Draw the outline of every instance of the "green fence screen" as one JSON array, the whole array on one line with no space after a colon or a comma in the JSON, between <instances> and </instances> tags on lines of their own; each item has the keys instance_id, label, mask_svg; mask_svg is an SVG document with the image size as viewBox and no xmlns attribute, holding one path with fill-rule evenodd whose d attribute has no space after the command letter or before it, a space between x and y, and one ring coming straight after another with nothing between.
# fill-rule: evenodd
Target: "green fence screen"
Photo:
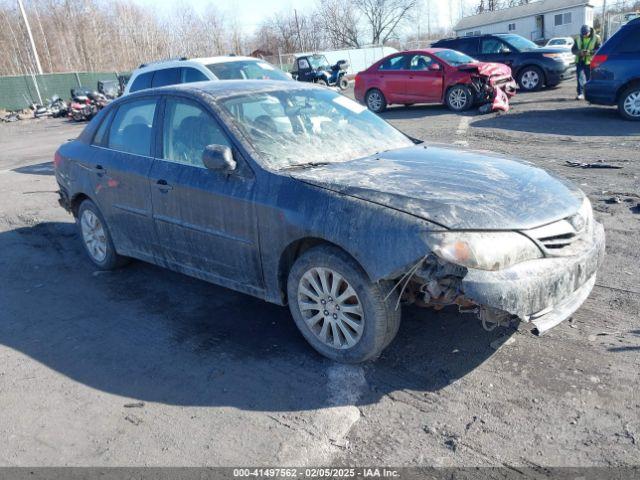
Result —
<instances>
[{"instance_id":1,"label":"green fence screen","mask_svg":"<svg viewBox=\"0 0 640 480\"><path fill-rule=\"evenodd\" d=\"M84 86L96 89L98 80L112 80L117 79L118 72L74 72L68 73L0 77L0 109L13 110L26 108L32 103L40 103L40 97L43 103L48 98L57 95L64 99L70 98L70 89L79 86Z\"/></svg>"}]
</instances>

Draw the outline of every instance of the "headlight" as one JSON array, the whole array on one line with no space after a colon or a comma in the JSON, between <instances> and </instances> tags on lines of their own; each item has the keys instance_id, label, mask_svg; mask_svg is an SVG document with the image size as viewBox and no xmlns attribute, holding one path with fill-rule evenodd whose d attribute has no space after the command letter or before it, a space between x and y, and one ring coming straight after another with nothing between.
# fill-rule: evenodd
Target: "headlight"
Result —
<instances>
[{"instance_id":1,"label":"headlight","mask_svg":"<svg viewBox=\"0 0 640 480\"><path fill-rule=\"evenodd\" d=\"M542 252L532 241L520 233L512 232L429 232L427 236L427 242L435 255L452 263L470 268L485 270L499 270L527 260L542 258Z\"/></svg>"}]
</instances>

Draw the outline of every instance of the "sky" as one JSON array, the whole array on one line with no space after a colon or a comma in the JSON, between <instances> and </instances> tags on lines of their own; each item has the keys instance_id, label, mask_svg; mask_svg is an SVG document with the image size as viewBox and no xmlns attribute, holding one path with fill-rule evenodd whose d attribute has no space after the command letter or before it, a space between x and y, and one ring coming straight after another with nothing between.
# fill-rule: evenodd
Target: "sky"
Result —
<instances>
[{"instance_id":1,"label":"sky","mask_svg":"<svg viewBox=\"0 0 640 480\"><path fill-rule=\"evenodd\" d=\"M207 6L212 4L229 18L235 19L238 25L247 33L253 33L262 21L277 12L297 9L300 12L313 8L318 0L177 0L181 2L190 4L199 9L204 10ZM432 6L432 26L437 27L446 27L450 25L451 21L447 0L421 0L424 6L429 1ZM168 12L176 4L176 0L134 0L136 3L153 7L161 12ZM471 13L477 0L454 0L454 9L452 13L455 22L460 16L461 10ZM592 5L602 6L602 0L591 0Z\"/></svg>"}]
</instances>

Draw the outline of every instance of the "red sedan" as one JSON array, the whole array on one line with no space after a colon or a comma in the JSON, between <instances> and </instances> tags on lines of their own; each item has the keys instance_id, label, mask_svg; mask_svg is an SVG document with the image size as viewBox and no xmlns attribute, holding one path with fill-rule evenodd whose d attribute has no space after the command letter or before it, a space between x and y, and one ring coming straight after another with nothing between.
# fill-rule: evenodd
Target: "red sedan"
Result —
<instances>
[{"instance_id":1,"label":"red sedan","mask_svg":"<svg viewBox=\"0 0 640 480\"><path fill-rule=\"evenodd\" d=\"M400 52L390 55L377 62L366 70L357 74L355 81L355 98L377 114L391 104L440 103L446 104L451 110L459 112L467 110L476 104L491 104L491 109L508 110L508 98L515 93L515 85L510 68L504 64L479 62L464 54L454 50L433 48L424 50Z\"/></svg>"}]
</instances>

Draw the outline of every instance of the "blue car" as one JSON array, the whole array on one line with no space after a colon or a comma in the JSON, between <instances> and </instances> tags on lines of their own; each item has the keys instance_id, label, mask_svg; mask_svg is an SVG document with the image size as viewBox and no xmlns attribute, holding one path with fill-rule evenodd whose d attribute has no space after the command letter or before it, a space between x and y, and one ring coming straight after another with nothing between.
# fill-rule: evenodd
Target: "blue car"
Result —
<instances>
[{"instance_id":1,"label":"blue car","mask_svg":"<svg viewBox=\"0 0 640 480\"><path fill-rule=\"evenodd\" d=\"M401 303L441 308L450 305L478 315L487 330L516 321L529 322L539 334L568 318L585 301L595 283L605 244L603 226L594 220L590 202L576 186L535 167L499 156L424 145L406 136L364 107L334 91L308 83L240 80L196 83L139 91L114 101L97 115L76 140L61 145L54 159L61 204L74 215L85 251L97 269L111 269L124 265L130 257L140 259L279 304L288 304L297 327L315 349L333 360L352 363L375 359L399 332Z\"/></svg>"},{"instance_id":2,"label":"blue car","mask_svg":"<svg viewBox=\"0 0 640 480\"><path fill-rule=\"evenodd\" d=\"M639 121L640 117L640 17L626 24L600 48L592 61L591 68L592 68L591 77L585 88L585 98L591 103L601 105L617 105L620 113L625 119Z\"/></svg>"}]
</instances>

